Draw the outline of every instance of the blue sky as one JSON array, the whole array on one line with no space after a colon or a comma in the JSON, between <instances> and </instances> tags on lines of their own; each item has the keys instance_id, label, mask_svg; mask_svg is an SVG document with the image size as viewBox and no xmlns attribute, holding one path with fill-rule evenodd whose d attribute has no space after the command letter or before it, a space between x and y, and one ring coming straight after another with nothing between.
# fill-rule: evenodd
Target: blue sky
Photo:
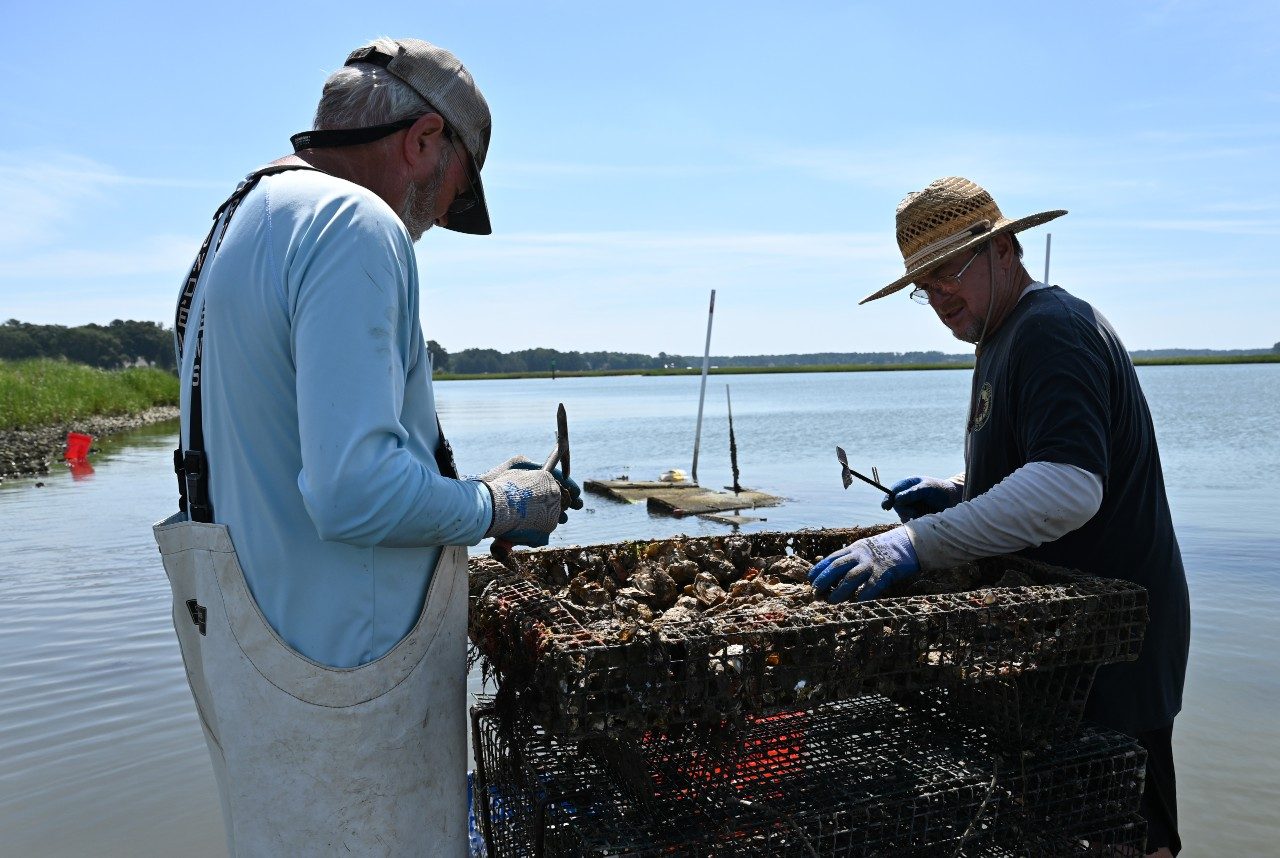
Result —
<instances>
[{"instance_id":1,"label":"blue sky","mask_svg":"<svg viewBox=\"0 0 1280 858\"><path fill-rule=\"evenodd\" d=\"M452 351L468 347L701 352L708 290L717 289L715 353L967 349L903 293L859 308L856 301L902 271L892 229L896 202L940 175L965 175L990 188L1007 216L1065 207L1069 216L1025 235L1028 269L1041 276L1045 230L1053 232L1051 279L1093 302L1112 320L1129 347L1260 348L1280 340L1276 249L1280 236L1280 8L1271 2L995 3L628 3L594 2L305 4L31 3L4 0L0 68L9 84L0 116L0 317L70 325L125 317L169 321L176 289L216 207L243 174L287 150L289 134L308 128L323 79L356 47L374 35L425 37L456 52L472 71L495 113L493 141L484 175L496 234L477 238L432 229L418 245L425 333Z\"/></svg>"}]
</instances>

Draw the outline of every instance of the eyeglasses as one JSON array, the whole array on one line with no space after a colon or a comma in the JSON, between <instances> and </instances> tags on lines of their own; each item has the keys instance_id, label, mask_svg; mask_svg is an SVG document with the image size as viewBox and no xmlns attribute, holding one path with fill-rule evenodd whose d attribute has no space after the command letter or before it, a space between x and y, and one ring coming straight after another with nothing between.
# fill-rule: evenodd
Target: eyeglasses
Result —
<instances>
[{"instance_id":1,"label":"eyeglasses","mask_svg":"<svg viewBox=\"0 0 1280 858\"><path fill-rule=\"evenodd\" d=\"M479 203L479 196L476 191L472 178L473 168L473 162L468 152L463 148L463 154L459 153L456 146L454 146L455 155L464 158L467 184L467 191L456 194L447 211L447 215L452 216L459 215L472 209ZM456 136L446 125L446 133L451 145L455 142Z\"/></svg>"},{"instance_id":2,"label":"eyeglasses","mask_svg":"<svg viewBox=\"0 0 1280 858\"><path fill-rule=\"evenodd\" d=\"M937 278L932 284L918 285L911 291L910 296L912 300L920 304L929 304L931 294L944 292L952 293L960 287L962 278L970 265L986 249L985 245L974 252L969 261L955 274Z\"/></svg>"}]
</instances>

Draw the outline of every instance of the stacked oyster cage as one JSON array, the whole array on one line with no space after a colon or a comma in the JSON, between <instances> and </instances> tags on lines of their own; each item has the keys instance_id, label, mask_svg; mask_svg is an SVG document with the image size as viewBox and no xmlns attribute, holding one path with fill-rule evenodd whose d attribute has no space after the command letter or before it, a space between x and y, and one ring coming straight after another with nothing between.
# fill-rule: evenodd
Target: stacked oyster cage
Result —
<instances>
[{"instance_id":1,"label":"stacked oyster cage","mask_svg":"<svg viewBox=\"0 0 1280 858\"><path fill-rule=\"evenodd\" d=\"M1136 812L1143 781L1145 753L1129 738L1079 723L1094 673L1099 665L1136 658L1146 621L1146 591L1127 582L1093 578L1018 558L995 558L915 578L878 600L831 605L815 599L804 577L812 562L878 528L675 539L517 553L510 566L472 559L470 636L486 668L497 680L497 694L472 711L479 815L490 855L1064 855L1142 847L1145 830Z\"/></svg>"}]
</instances>

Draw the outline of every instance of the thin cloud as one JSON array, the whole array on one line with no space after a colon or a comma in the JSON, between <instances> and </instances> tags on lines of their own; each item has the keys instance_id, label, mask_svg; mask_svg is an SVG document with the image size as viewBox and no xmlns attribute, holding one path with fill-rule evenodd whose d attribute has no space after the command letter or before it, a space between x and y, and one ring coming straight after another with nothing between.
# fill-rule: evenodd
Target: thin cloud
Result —
<instances>
[{"instance_id":1,"label":"thin cloud","mask_svg":"<svg viewBox=\"0 0 1280 858\"><path fill-rule=\"evenodd\" d=\"M26 282L72 282L120 276L151 275L169 275L177 281L189 267L199 244L199 238L166 235L144 237L133 247L106 250L72 249L33 253L20 256L8 255L0 259L0 279L11 279Z\"/></svg>"},{"instance_id":2,"label":"thin cloud","mask_svg":"<svg viewBox=\"0 0 1280 858\"><path fill-rule=\"evenodd\" d=\"M1280 135L1280 126L1269 124L1230 124L1188 132L1180 129L1145 129L1120 138L1072 137L1059 134L953 134L942 148L931 142L889 142L847 147L794 147L786 150L762 149L752 154L760 163L804 173L819 179L877 190L890 189L901 195L941 175L967 175L995 190L1032 189L1038 194L1059 194L1070 200L1087 191L1090 200L1101 201L1140 189L1157 190L1172 182L1153 167L1157 165L1191 163L1227 164L1269 158Z\"/></svg>"},{"instance_id":3,"label":"thin cloud","mask_svg":"<svg viewBox=\"0 0 1280 858\"><path fill-rule=\"evenodd\" d=\"M211 181L127 175L86 157L67 153L0 152L0 198L6 202L0 209L0 247L25 249L67 241L67 229L86 209L99 204L106 199L109 190L126 186L181 189L202 189L222 186Z\"/></svg>"},{"instance_id":4,"label":"thin cloud","mask_svg":"<svg viewBox=\"0 0 1280 858\"><path fill-rule=\"evenodd\" d=\"M614 176L635 177L654 177L700 175L711 173L728 174L741 171L744 167L724 164L709 165L705 164L625 164L583 163L544 161L505 161L500 163L494 163L491 169L496 177L501 178L508 175L520 177L527 176L586 177ZM490 176L486 170L486 180Z\"/></svg>"},{"instance_id":5,"label":"thin cloud","mask_svg":"<svg viewBox=\"0 0 1280 858\"><path fill-rule=\"evenodd\" d=\"M15 185L28 185L41 182L50 182L60 186L70 183L83 183L96 186L131 186L182 189L222 189L226 182L184 178L128 175L80 155L65 153L28 153L0 152L0 180Z\"/></svg>"},{"instance_id":6,"label":"thin cloud","mask_svg":"<svg viewBox=\"0 0 1280 858\"><path fill-rule=\"evenodd\" d=\"M1240 235L1267 236L1280 235L1280 219L1212 218L1139 218L1135 219L1093 219L1088 222L1088 226L1110 230L1133 230L1193 232Z\"/></svg>"},{"instance_id":7,"label":"thin cloud","mask_svg":"<svg viewBox=\"0 0 1280 858\"><path fill-rule=\"evenodd\" d=\"M893 257L892 236L871 232L825 233L713 232L700 233L633 231L604 231L596 232L532 232L493 236L482 244L464 239L424 246L419 255L431 269L443 264L462 264L480 262L490 265L535 263L574 267L602 264L641 264L649 268L667 266L676 261L713 260L755 265L770 261L808 265L816 261L878 260Z\"/></svg>"},{"instance_id":8,"label":"thin cloud","mask_svg":"<svg viewBox=\"0 0 1280 858\"><path fill-rule=\"evenodd\" d=\"M1146 129L1134 132L1133 139L1140 142L1165 145L1184 144L1197 144L1216 141L1249 139L1256 140L1280 137L1280 124L1274 123L1228 124L1208 127L1182 128ZM1178 104L1177 100L1170 98L1170 104Z\"/></svg>"},{"instance_id":9,"label":"thin cloud","mask_svg":"<svg viewBox=\"0 0 1280 858\"><path fill-rule=\"evenodd\" d=\"M1224 201L1205 205L1200 208L1207 212L1263 212L1280 211L1280 204L1273 200L1239 200L1237 201Z\"/></svg>"}]
</instances>

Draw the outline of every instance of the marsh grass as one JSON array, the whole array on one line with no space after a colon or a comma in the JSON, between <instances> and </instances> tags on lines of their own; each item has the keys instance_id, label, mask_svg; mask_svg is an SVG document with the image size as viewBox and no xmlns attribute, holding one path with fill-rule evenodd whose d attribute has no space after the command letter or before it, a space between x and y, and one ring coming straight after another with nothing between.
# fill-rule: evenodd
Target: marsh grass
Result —
<instances>
[{"instance_id":1,"label":"marsh grass","mask_svg":"<svg viewBox=\"0 0 1280 858\"><path fill-rule=\"evenodd\" d=\"M1280 363L1280 354L1271 354L1207 356L1184 356L1157 358L1143 357L1133 359L1136 366L1214 365L1221 364L1237 364Z\"/></svg>"},{"instance_id":2,"label":"marsh grass","mask_svg":"<svg viewBox=\"0 0 1280 858\"><path fill-rule=\"evenodd\" d=\"M179 390L177 377L166 371L146 368L135 368L107 371L64 361L42 359L12 362L0 360L0 429L25 429L56 425L95 415L123 415L141 412L153 407L178 404Z\"/></svg>"}]
</instances>

